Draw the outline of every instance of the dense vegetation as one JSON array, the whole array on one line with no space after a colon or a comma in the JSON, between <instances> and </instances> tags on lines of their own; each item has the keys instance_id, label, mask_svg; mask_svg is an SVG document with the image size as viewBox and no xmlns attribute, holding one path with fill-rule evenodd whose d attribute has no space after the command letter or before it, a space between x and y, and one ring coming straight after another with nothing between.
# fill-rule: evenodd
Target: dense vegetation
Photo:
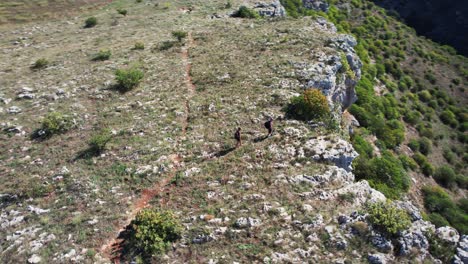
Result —
<instances>
[{"instance_id":1,"label":"dense vegetation","mask_svg":"<svg viewBox=\"0 0 468 264\"><path fill-rule=\"evenodd\" d=\"M439 45L416 36L414 30L400 22L388 12L368 1L360 0L329 0L330 7L327 13L314 11L304 8L301 0L281 0L289 16L296 17L307 15L325 17L336 25L338 31L354 35L359 40L355 49L363 63L363 75L356 87L358 101L349 109L362 126L352 136L352 141L360 156L354 163L356 178L369 180L370 184L391 198L399 198L410 189L410 181L406 171L412 170L428 177L432 176L442 186L456 192L467 188L466 166L468 155L466 154L468 110L463 99L464 85L468 78L468 69L465 57L458 56L453 48ZM467 217L466 212L436 214L427 203L430 196L426 195L426 208L431 212L431 219L439 222L444 221L451 224L461 231L465 229L465 225L449 221L450 216ZM415 154L409 155L401 149L406 143ZM437 72L446 69L453 73L448 77ZM374 151L374 144L379 149L380 155ZM374 135L377 140L370 140ZM439 159L441 153L444 160Z\"/></svg>"}]
</instances>

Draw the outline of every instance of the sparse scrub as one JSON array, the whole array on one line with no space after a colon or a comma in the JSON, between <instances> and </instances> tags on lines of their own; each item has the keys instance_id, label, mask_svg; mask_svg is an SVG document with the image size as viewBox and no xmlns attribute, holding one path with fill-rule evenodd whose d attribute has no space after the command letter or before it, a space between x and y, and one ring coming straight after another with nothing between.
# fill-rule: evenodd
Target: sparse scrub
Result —
<instances>
[{"instance_id":1,"label":"sparse scrub","mask_svg":"<svg viewBox=\"0 0 468 264\"><path fill-rule=\"evenodd\" d=\"M112 136L111 132L107 129L104 129L97 134L91 137L91 138L88 143L89 147L89 151L93 153L98 154L102 153L106 148L107 144L111 141Z\"/></svg>"},{"instance_id":2,"label":"sparse scrub","mask_svg":"<svg viewBox=\"0 0 468 264\"><path fill-rule=\"evenodd\" d=\"M145 46L143 42L136 42L133 49L136 50L144 50L145 48Z\"/></svg>"},{"instance_id":3,"label":"sparse scrub","mask_svg":"<svg viewBox=\"0 0 468 264\"><path fill-rule=\"evenodd\" d=\"M367 205L368 219L371 224L378 229L379 229L392 236L396 235L400 232L410 227L411 222L408 214L402 209L400 209L388 202L385 203L381 202L376 203L370 204Z\"/></svg>"},{"instance_id":4,"label":"sparse scrub","mask_svg":"<svg viewBox=\"0 0 468 264\"><path fill-rule=\"evenodd\" d=\"M44 58L39 58L41 59L36 60L34 64L31 67L31 69L36 70L42 69L47 67L49 65L49 61L48 60Z\"/></svg>"},{"instance_id":5,"label":"sparse scrub","mask_svg":"<svg viewBox=\"0 0 468 264\"><path fill-rule=\"evenodd\" d=\"M171 33L173 37L177 39L178 42L182 42L188 35L188 33L184 31L172 31L172 33Z\"/></svg>"},{"instance_id":6,"label":"sparse scrub","mask_svg":"<svg viewBox=\"0 0 468 264\"><path fill-rule=\"evenodd\" d=\"M112 53L111 52L109 49L103 49L98 52L98 53L93 56L92 60L95 61L102 61L110 59Z\"/></svg>"},{"instance_id":7,"label":"sparse scrub","mask_svg":"<svg viewBox=\"0 0 468 264\"><path fill-rule=\"evenodd\" d=\"M43 135L47 137L54 135L55 134L59 134L64 133L69 130L73 127L73 121L71 117L58 112L51 112L42 120L42 124L41 129L45 134Z\"/></svg>"},{"instance_id":8,"label":"sparse scrub","mask_svg":"<svg viewBox=\"0 0 468 264\"><path fill-rule=\"evenodd\" d=\"M130 68L126 69L120 69L115 72L116 79L117 83L117 89L121 92L126 92L131 90L139 85L139 84L142 80L144 76L144 73L140 70L136 68Z\"/></svg>"},{"instance_id":9,"label":"sparse scrub","mask_svg":"<svg viewBox=\"0 0 468 264\"><path fill-rule=\"evenodd\" d=\"M128 12L126 9L117 9L117 12L122 15L125 16L129 13Z\"/></svg>"},{"instance_id":10,"label":"sparse scrub","mask_svg":"<svg viewBox=\"0 0 468 264\"><path fill-rule=\"evenodd\" d=\"M252 19L256 19L260 18L260 15L256 11L249 8L245 6L241 6L233 15L233 17L245 18Z\"/></svg>"},{"instance_id":11,"label":"sparse scrub","mask_svg":"<svg viewBox=\"0 0 468 264\"><path fill-rule=\"evenodd\" d=\"M130 233L131 231L129 246L141 252L137 252L146 257L150 257L151 255L164 253L169 248L170 244L180 238L182 230L182 227L173 213L169 211L159 211L148 209L144 209L138 213L135 219L130 223Z\"/></svg>"},{"instance_id":12,"label":"sparse scrub","mask_svg":"<svg viewBox=\"0 0 468 264\"><path fill-rule=\"evenodd\" d=\"M90 17L86 19L85 22L85 26L83 27L88 28L89 28L93 27L97 25L97 18L95 17Z\"/></svg>"}]
</instances>

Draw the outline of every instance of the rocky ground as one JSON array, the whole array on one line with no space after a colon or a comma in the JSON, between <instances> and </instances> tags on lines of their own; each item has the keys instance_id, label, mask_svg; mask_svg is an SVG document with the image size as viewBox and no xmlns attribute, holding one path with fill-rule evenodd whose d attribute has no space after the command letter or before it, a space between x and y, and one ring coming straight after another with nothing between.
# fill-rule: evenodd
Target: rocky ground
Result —
<instances>
[{"instance_id":1,"label":"rocky ground","mask_svg":"<svg viewBox=\"0 0 468 264\"><path fill-rule=\"evenodd\" d=\"M0 258L4 263L107 263L120 254L112 252L119 240L118 235L140 209L147 207L169 209L175 212L185 227L182 239L166 254L155 259L155 263L199 262L204 263L332 263L438 262L428 253L429 243L426 234L430 229L443 239L458 246L458 264L467 260L467 237L448 227L435 229L410 202L397 202L412 215L412 227L391 241L368 224L363 206L367 202L384 201L385 197L365 181L355 182L351 162L358 155L348 141L349 124L356 123L340 115L355 99L354 86L360 75L360 63L353 49L355 39L338 33L333 25L320 18L249 20L229 16L243 1L236 1L227 9L225 1L131 1L121 0L82 16L32 24L2 26L0 33L0 105L1 135L0 171L3 183L0 188L1 229ZM307 87L319 87L325 93L335 114L336 127L331 129L320 123L308 123L287 119L283 109L289 99ZM42 119L49 111L59 111L72 116L76 128L41 142L30 138ZM138 88L126 93L114 91L114 70L136 64L144 69L145 78ZM107 151L96 157L82 158L89 138L101 128L109 128L113 135ZM166 42L174 40L170 33L175 30L187 31L189 35L182 44L165 50L160 47ZM100 49L111 49L111 60L99 62L90 60ZM243 145L235 150L232 135L236 127L243 128ZM267 139L263 123L269 117L274 118L275 133ZM47 58L51 64L45 69L31 70L30 66L39 58ZM282 13L274 2L257 8L275 16ZM96 27L83 29L84 20L93 14L99 20ZM353 72L352 76L341 71L343 53ZM128 16L117 15L117 7L129 10ZM144 43L144 50L132 49L137 41Z\"/></svg>"}]
</instances>

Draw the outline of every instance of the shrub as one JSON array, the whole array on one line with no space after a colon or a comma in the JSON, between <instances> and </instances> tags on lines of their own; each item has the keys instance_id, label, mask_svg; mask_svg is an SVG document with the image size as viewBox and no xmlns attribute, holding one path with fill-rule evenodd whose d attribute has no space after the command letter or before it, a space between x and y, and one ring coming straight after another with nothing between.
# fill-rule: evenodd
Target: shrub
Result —
<instances>
[{"instance_id":1,"label":"shrub","mask_svg":"<svg viewBox=\"0 0 468 264\"><path fill-rule=\"evenodd\" d=\"M45 132L45 136L50 136L54 134L58 134L63 133L67 131L73 127L73 122L71 118L58 112L50 112L42 121L42 125L41 129Z\"/></svg>"},{"instance_id":2,"label":"shrub","mask_svg":"<svg viewBox=\"0 0 468 264\"><path fill-rule=\"evenodd\" d=\"M444 124L449 125L454 127L458 125L458 120L457 122L455 114L452 111L448 110L444 110L440 115L440 119Z\"/></svg>"},{"instance_id":3,"label":"shrub","mask_svg":"<svg viewBox=\"0 0 468 264\"><path fill-rule=\"evenodd\" d=\"M182 42L188 35L188 33L184 31L172 31L172 36L176 38L178 42Z\"/></svg>"},{"instance_id":4,"label":"shrub","mask_svg":"<svg viewBox=\"0 0 468 264\"><path fill-rule=\"evenodd\" d=\"M456 174L451 167L447 166L448 165L444 165L442 166L437 168L435 171L433 176L436 181L443 186L453 188L455 184L457 175Z\"/></svg>"},{"instance_id":5,"label":"shrub","mask_svg":"<svg viewBox=\"0 0 468 264\"><path fill-rule=\"evenodd\" d=\"M407 191L410 185L410 180L404 168L399 159L395 158L389 151L384 151L381 157L377 157L367 160L362 157L357 157L355 164L355 170L356 180L365 179L369 181L370 185L385 194L388 198L395 199L399 198L401 194Z\"/></svg>"},{"instance_id":6,"label":"shrub","mask_svg":"<svg viewBox=\"0 0 468 264\"><path fill-rule=\"evenodd\" d=\"M355 135L352 140L353 146L358 153L362 156L364 156L367 158L371 158L373 155L373 149L372 145L359 135Z\"/></svg>"},{"instance_id":7,"label":"shrub","mask_svg":"<svg viewBox=\"0 0 468 264\"><path fill-rule=\"evenodd\" d=\"M144 50L145 48L145 46L143 42L136 42L133 49L136 50Z\"/></svg>"},{"instance_id":8,"label":"shrub","mask_svg":"<svg viewBox=\"0 0 468 264\"><path fill-rule=\"evenodd\" d=\"M120 69L115 72L116 79L117 83L117 89L122 92L125 92L130 90L136 87L140 83L144 76L144 73L140 70L136 68L130 68L128 69Z\"/></svg>"},{"instance_id":9,"label":"shrub","mask_svg":"<svg viewBox=\"0 0 468 264\"><path fill-rule=\"evenodd\" d=\"M427 187L427 186L422 189L424 196L424 204L426 209L431 213L437 213L444 217L449 223L461 233L465 234L468 233L468 227L466 224L468 221L468 215L450 199L449 195L440 187Z\"/></svg>"},{"instance_id":10,"label":"shrub","mask_svg":"<svg viewBox=\"0 0 468 264\"><path fill-rule=\"evenodd\" d=\"M135 219L130 223L130 245L138 250L145 256L150 256L154 254L159 254L164 253L171 243L180 238L182 227L172 212L166 211L157 211L149 209L144 209L138 213Z\"/></svg>"},{"instance_id":11,"label":"shrub","mask_svg":"<svg viewBox=\"0 0 468 264\"><path fill-rule=\"evenodd\" d=\"M411 170L415 170L418 166L418 164L411 158L405 155L400 155L399 158L402 164L406 171Z\"/></svg>"},{"instance_id":12,"label":"shrub","mask_svg":"<svg viewBox=\"0 0 468 264\"><path fill-rule=\"evenodd\" d=\"M429 139L425 137L421 137L423 138L420 138L418 142L419 142L419 151L423 154L427 156L431 152L432 148L432 141Z\"/></svg>"},{"instance_id":13,"label":"shrub","mask_svg":"<svg viewBox=\"0 0 468 264\"><path fill-rule=\"evenodd\" d=\"M400 232L410 227L411 222L409 216L405 210L400 209L393 205L389 202L384 203L382 202L377 203L372 203L367 205L368 219L371 224L376 228L381 230L386 233L392 236L396 235Z\"/></svg>"},{"instance_id":14,"label":"shrub","mask_svg":"<svg viewBox=\"0 0 468 264\"><path fill-rule=\"evenodd\" d=\"M93 136L92 137L88 143L90 151L97 154L102 153L106 148L107 143L111 141L112 136L109 130L105 129Z\"/></svg>"},{"instance_id":15,"label":"shrub","mask_svg":"<svg viewBox=\"0 0 468 264\"><path fill-rule=\"evenodd\" d=\"M97 25L97 18L95 17L89 17L89 18L85 20L85 26L83 27L88 28L89 28L93 27Z\"/></svg>"},{"instance_id":16,"label":"shrub","mask_svg":"<svg viewBox=\"0 0 468 264\"><path fill-rule=\"evenodd\" d=\"M256 11L249 8L245 6L242 6L231 16L235 17L253 19L260 18L260 15Z\"/></svg>"},{"instance_id":17,"label":"shrub","mask_svg":"<svg viewBox=\"0 0 468 264\"><path fill-rule=\"evenodd\" d=\"M409 141L408 146L410 149L416 152L418 152L420 147L419 142L418 140L414 139L413 139Z\"/></svg>"},{"instance_id":18,"label":"shrub","mask_svg":"<svg viewBox=\"0 0 468 264\"><path fill-rule=\"evenodd\" d=\"M36 70L45 68L49 65L49 61L48 60L44 58L39 58L41 59L36 60L34 64L31 67L31 69L35 69Z\"/></svg>"},{"instance_id":19,"label":"shrub","mask_svg":"<svg viewBox=\"0 0 468 264\"><path fill-rule=\"evenodd\" d=\"M456 244L452 244L451 242L441 239L436 235L432 232L429 232L429 233L425 235L427 236L429 244L429 251L431 255L438 259L442 261L442 263L450 263L456 251ZM430 214L433 215L437 215L443 218L443 217L437 214ZM442 226L436 224L437 227ZM432 218L431 221L432 223Z\"/></svg>"},{"instance_id":20,"label":"shrub","mask_svg":"<svg viewBox=\"0 0 468 264\"><path fill-rule=\"evenodd\" d=\"M429 176L433 175L435 170L432 164L431 164L427 162L425 163L423 163L420 168L421 168L421 170L425 176Z\"/></svg>"},{"instance_id":21,"label":"shrub","mask_svg":"<svg viewBox=\"0 0 468 264\"><path fill-rule=\"evenodd\" d=\"M128 12L126 9L117 9L117 12L122 15L125 16L129 13Z\"/></svg>"},{"instance_id":22,"label":"shrub","mask_svg":"<svg viewBox=\"0 0 468 264\"><path fill-rule=\"evenodd\" d=\"M292 98L287 110L288 115L292 116L298 119L308 121L316 119L322 119L330 115L330 111L327 99L320 90L316 89L306 89L301 96Z\"/></svg>"},{"instance_id":23,"label":"shrub","mask_svg":"<svg viewBox=\"0 0 468 264\"><path fill-rule=\"evenodd\" d=\"M104 50L100 50L97 54L96 53L92 59L94 61L102 61L107 60L109 59L111 55L111 51L107 49L102 49Z\"/></svg>"}]
</instances>

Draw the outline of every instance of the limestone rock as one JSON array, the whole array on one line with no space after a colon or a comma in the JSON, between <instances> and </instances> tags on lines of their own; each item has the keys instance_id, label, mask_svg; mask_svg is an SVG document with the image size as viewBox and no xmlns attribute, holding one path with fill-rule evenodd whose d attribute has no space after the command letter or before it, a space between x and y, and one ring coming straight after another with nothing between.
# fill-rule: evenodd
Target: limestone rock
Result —
<instances>
[{"instance_id":1,"label":"limestone rock","mask_svg":"<svg viewBox=\"0 0 468 264\"><path fill-rule=\"evenodd\" d=\"M450 243L455 244L459 241L460 237L460 236L457 230L451 227L447 226L443 227L441 227L437 228L435 234L441 239Z\"/></svg>"},{"instance_id":2,"label":"limestone rock","mask_svg":"<svg viewBox=\"0 0 468 264\"><path fill-rule=\"evenodd\" d=\"M352 170L351 164L354 159L358 156L358 154L350 143L340 138L330 138L326 136L320 136L320 137L312 139L308 141L304 144L304 151L306 156L318 161L327 161L335 163L336 166L345 170L349 172Z\"/></svg>"},{"instance_id":3,"label":"limestone rock","mask_svg":"<svg viewBox=\"0 0 468 264\"><path fill-rule=\"evenodd\" d=\"M453 263L459 264L464 263L468 263L468 235L463 235L460 240L458 244L458 246L456 250L456 255L455 255Z\"/></svg>"},{"instance_id":4,"label":"limestone rock","mask_svg":"<svg viewBox=\"0 0 468 264\"><path fill-rule=\"evenodd\" d=\"M304 7L310 9L318 11L327 12L328 12L329 6L330 5L326 2L328 1L318 0L302 0L303 4Z\"/></svg>"},{"instance_id":5,"label":"limestone rock","mask_svg":"<svg viewBox=\"0 0 468 264\"><path fill-rule=\"evenodd\" d=\"M286 16L286 11L282 5L281 4L279 0L271 0L273 1L265 2L260 2L255 4L253 8L255 10L262 16L267 17L282 17Z\"/></svg>"}]
</instances>

